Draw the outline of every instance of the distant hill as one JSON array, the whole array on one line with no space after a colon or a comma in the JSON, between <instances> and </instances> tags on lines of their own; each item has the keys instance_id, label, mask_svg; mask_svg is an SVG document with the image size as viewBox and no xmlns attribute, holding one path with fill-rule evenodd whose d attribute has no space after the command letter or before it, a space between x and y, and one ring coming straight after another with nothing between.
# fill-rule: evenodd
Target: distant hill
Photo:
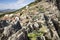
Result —
<instances>
[{"instance_id":1,"label":"distant hill","mask_svg":"<svg viewBox=\"0 0 60 40\"><path fill-rule=\"evenodd\" d=\"M3 9L5 10L0 10L0 13L11 12L15 11L17 9Z\"/></svg>"}]
</instances>

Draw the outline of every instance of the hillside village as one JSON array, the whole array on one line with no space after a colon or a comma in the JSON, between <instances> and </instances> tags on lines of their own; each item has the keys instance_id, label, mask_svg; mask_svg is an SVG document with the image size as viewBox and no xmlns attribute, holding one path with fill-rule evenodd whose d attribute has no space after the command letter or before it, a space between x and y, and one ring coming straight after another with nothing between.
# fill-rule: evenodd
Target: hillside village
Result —
<instances>
[{"instance_id":1,"label":"hillside village","mask_svg":"<svg viewBox=\"0 0 60 40\"><path fill-rule=\"evenodd\" d=\"M4 16L0 18L0 40L60 40L60 25L59 12L60 14L59 10L55 4L55 2L53 2L46 0L39 0L37 1L36 1L32 3L31 4L26 6L20 10L15 11L8 14L4 14Z\"/></svg>"}]
</instances>

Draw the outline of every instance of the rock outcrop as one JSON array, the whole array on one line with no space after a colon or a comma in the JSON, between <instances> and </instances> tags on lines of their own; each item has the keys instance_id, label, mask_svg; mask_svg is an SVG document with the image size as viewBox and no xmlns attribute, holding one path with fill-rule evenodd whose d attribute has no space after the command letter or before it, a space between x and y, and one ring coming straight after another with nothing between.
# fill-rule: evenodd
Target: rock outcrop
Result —
<instances>
[{"instance_id":1,"label":"rock outcrop","mask_svg":"<svg viewBox=\"0 0 60 40\"><path fill-rule=\"evenodd\" d=\"M19 12L16 14L7 14L3 17L1 18L0 23L0 40L60 40L60 24L59 15L60 11L59 13L59 8L57 7L55 3L57 0L56 1L52 0L43 0L45 1L41 0L38 0L39 2L32 6L29 6L24 9L20 12ZM59 6L58 2L57 3ZM6 15L7 15L7 16L6 17Z\"/></svg>"}]
</instances>

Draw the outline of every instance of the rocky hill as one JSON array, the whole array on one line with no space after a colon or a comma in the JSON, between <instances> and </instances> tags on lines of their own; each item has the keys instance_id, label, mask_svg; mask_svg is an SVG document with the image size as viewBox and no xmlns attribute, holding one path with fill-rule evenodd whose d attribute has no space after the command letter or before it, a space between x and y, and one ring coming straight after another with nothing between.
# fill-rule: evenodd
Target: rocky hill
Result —
<instances>
[{"instance_id":1,"label":"rocky hill","mask_svg":"<svg viewBox=\"0 0 60 40\"><path fill-rule=\"evenodd\" d=\"M25 7L20 10L18 10L14 12L11 14L6 14L1 18L0 19L0 40L60 40L60 19L59 15L60 11L59 13L59 8L57 7L60 7L55 4L56 2L55 1L47 0L39 0L37 1L36 1L29 5ZM14 13L15 13L15 14L14 15Z\"/></svg>"}]
</instances>

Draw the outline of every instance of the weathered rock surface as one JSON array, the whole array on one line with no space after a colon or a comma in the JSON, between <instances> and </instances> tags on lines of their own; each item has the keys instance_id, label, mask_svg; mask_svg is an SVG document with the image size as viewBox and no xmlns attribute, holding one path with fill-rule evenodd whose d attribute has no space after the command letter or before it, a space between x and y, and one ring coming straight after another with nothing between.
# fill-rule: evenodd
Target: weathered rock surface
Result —
<instances>
[{"instance_id":1,"label":"weathered rock surface","mask_svg":"<svg viewBox=\"0 0 60 40\"><path fill-rule=\"evenodd\" d=\"M59 3L57 3L58 5L58 7L57 9L57 6L55 4L56 1L59 2L56 0L57 1L51 0L44 0L46 1L37 0L40 2L36 3L36 5L32 6L28 7L30 6L26 7L26 9L22 10L20 13L8 15L6 14L0 21L0 40L60 40L60 26L59 13L60 13L58 9L58 8L59 8ZM22 13L22 14L21 15L21 13ZM7 16L6 17L6 15L7 15Z\"/></svg>"}]
</instances>

